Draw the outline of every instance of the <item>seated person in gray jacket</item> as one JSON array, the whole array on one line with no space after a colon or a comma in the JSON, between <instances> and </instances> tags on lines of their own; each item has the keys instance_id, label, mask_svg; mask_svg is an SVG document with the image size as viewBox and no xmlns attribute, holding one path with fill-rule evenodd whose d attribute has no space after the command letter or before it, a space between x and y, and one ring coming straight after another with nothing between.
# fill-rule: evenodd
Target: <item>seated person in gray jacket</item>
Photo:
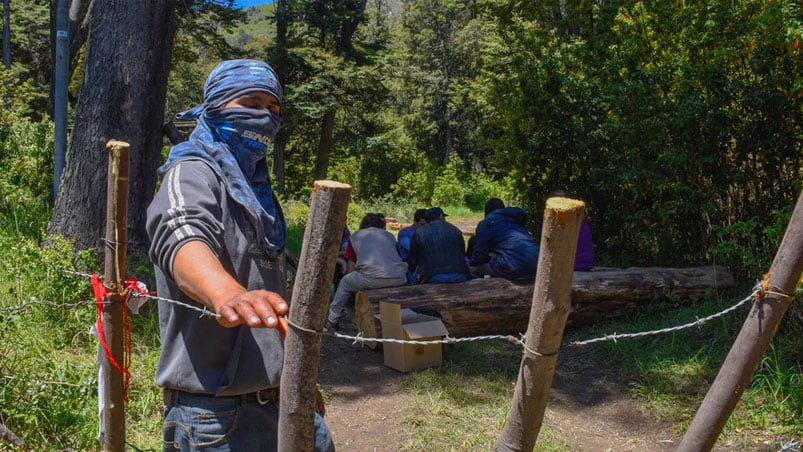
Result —
<instances>
[{"instance_id":1,"label":"seated person in gray jacket","mask_svg":"<svg viewBox=\"0 0 803 452\"><path fill-rule=\"evenodd\" d=\"M386 223L384 217L380 214L370 213L365 215L361 222L360 229L351 236L344 256L347 262L347 271L341 280L330 305L326 328L330 330L337 330L345 305L356 292L367 289L399 286L407 283L407 266L401 259L398 253L395 239L392 234L385 230Z\"/></svg>"},{"instance_id":2,"label":"seated person in gray jacket","mask_svg":"<svg viewBox=\"0 0 803 452\"><path fill-rule=\"evenodd\" d=\"M486 203L485 214L485 219L478 224L472 244L472 254L470 260L470 267L471 275L478 278L487 275L512 279L535 279L540 247L532 238L525 226L527 221L527 214L523 209L516 207L505 207L503 202L497 198L492 198Z\"/></svg>"}]
</instances>

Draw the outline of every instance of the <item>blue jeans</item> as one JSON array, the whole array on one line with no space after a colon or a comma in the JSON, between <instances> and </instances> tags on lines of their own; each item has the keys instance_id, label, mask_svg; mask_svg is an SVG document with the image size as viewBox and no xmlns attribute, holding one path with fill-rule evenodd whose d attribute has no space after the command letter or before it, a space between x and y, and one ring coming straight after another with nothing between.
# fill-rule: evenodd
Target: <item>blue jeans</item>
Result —
<instances>
[{"instance_id":1,"label":"blue jeans","mask_svg":"<svg viewBox=\"0 0 803 452\"><path fill-rule=\"evenodd\" d=\"M199 451L276 451L279 414L278 401L262 404L253 399L247 400L236 397L218 397L180 393L165 408L165 418L163 430L163 451ZM335 452L334 444L330 433L322 417L315 413L315 452Z\"/></svg>"},{"instance_id":2,"label":"blue jeans","mask_svg":"<svg viewBox=\"0 0 803 452\"><path fill-rule=\"evenodd\" d=\"M426 283L443 283L462 282L467 280L467 276L462 273L455 272L453 273L444 273L433 275Z\"/></svg>"}]
</instances>

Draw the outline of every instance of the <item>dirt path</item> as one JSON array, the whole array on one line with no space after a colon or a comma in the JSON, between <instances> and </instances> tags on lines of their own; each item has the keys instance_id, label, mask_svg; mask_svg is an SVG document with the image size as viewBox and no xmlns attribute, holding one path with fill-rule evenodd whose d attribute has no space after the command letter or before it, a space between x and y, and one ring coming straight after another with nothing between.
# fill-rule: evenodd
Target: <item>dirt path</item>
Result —
<instances>
[{"instance_id":1,"label":"dirt path","mask_svg":"<svg viewBox=\"0 0 803 452\"><path fill-rule=\"evenodd\" d=\"M628 396L624 385L603 369L585 349L568 347L562 351L553 383L552 393L544 424L560 432L572 451L664 451L675 450L679 444L680 436L670 423L656 419L642 404ZM393 451L406 441L403 408L411 396L402 391L402 374L384 366L381 352L359 347L342 340L325 338L322 346L320 380L325 392L329 395L326 419L333 433L336 445L341 451Z\"/></svg>"}]
</instances>

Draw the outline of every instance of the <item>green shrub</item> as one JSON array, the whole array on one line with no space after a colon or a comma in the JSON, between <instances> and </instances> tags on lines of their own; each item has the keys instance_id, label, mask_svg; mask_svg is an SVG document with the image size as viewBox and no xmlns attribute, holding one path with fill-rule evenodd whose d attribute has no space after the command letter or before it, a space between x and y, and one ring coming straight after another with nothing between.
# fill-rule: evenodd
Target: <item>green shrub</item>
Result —
<instances>
[{"instance_id":1,"label":"green shrub","mask_svg":"<svg viewBox=\"0 0 803 452\"><path fill-rule=\"evenodd\" d=\"M434 175L436 174L432 166L426 166L418 171L409 171L403 172L396 182L391 184L392 192L392 196L396 199L413 200L423 204L429 204L433 196L434 184Z\"/></svg>"},{"instance_id":2,"label":"green shrub","mask_svg":"<svg viewBox=\"0 0 803 452\"><path fill-rule=\"evenodd\" d=\"M20 118L10 122L0 122L0 228L42 240L41 233L49 220L53 185L53 135L52 124L44 122L33 122Z\"/></svg>"},{"instance_id":3,"label":"green shrub","mask_svg":"<svg viewBox=\"0 0 803 452\"><path fill-rule=\"evenodd\" d=\"M432 205L460 205L464 203L467 192L465 184L466 179L466 173L464 169L462 160L453 155L446 166L442 168L436 177L432 195Z\"/></svg>"},{"instance_id":4,"label":"green shrub","mask_svg":"<svg viewBox=\"0 0 803 452\"><path fill-rule=\"evenodd\" d=\"M500 198L508 204L515 203L515 198L511 189L505 185L505 181L500 182L495 180L489 176L481 173L482 174L472 174L466 186L467 190L465 198L466 205L473 210L483 211L485 204L489 198L494 197Z\"/></svg>"}]
</instances>

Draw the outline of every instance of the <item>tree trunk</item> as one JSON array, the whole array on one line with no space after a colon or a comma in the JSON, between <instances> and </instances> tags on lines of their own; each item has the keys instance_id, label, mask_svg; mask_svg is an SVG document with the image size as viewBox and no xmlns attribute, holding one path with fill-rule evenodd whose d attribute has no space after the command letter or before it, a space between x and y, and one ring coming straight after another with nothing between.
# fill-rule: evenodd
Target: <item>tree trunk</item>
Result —
<instances>
[{"instance_id":1,"label":"tree trunk","mask_svg":"<svg viewBox=\"0 0 803 452\"><path fill-rule=\"evenodd\" d=\"M314 176L315 180L322 180L327 178L329 162L334 140L334 126L337 112L335 108L330 108L325 111L322 120L320 138L315 161ZM363 13L366 6L367 0L361 0L350 13L349 17L343 18L340 28L340 36L335 47L334 53L348 60L353 48L352 40L360 21L360 17ZM325 39L324 28L322 27L321 43L326 43Z\"/></svg>"},{"instance_id":2,"label":"tree trunk","mask_svg":"<svg viewBox=\"0 0 803 452\"><path fill-rule=\"evenodd\" d=\"M333 133L336 110L330 109L324 113L322 120L320 138L316 157L314 174L315 180L324 180L327 176L330 155L333 142Z\"/></svg>"},{"instance_id":3,"label":"tree trunk","mask_svg":"<svg viewBox=\"0 0 803 452\"><path fill-rule=\"evenodd\" d=\"M75 126L58 197L47 234L59 234L75 240L77 249L95 248L99 249L104 226L103 206L106 195L106 174L102 169L107 159L105 144L113 138L131 143L131 158L128 221L129 248L145 250L148 241L145 229L146 209L153 196L162 145L162 126L172 45L175 29L174 18L175 0L153 0L146 9L137 2L118 0L95 3L92 9L91 28L84 78L75 116Z\"/></svg>"},{"instance_id":4,"label":"tree trunk","mask_svg":"<svg viewBox=\"0 0 803 452\"><path fill-rule=\"evenodd\" d=\"M341 27L340 39L336 53L340 55L345 55L353 52L353 37L360 22L360 19L366 8L367 0L360 0L350 18L345 19Z\"/></svg>"},{"instance_id":5,"label":"tree trunk","mask_svg":"<svg viewBox=\"0 0 803 452\"><path fill-rule=\"evenodd\" d=\"M69 25L70 55L69 62L70 68L69 77L72 78L76 65L76 60L80 49L86 41L88 33L90 12L94 4L94 0L72 0L69 11Z\"/></svg>"},{"instance_id":6,"label":"tree trunk","mask_svg":"<svg viewBox=\"0 0 803 452\"><path fill-rule=\"evenodd\" d=\"M397 303L418 312L441 317L451 337L460 337L491 334L514 334L526 331L532 302L533 282L518 282L500 278L487 278L452 284L429 284L370 290L357 293L355 309L356 324L366 337L381 337L380 323L375 317L379 312L379 303L383 301ZM658 297L674 296L684 301L703 296L709 291L733 288L734 280L727 270L718 266L689 268L648 268L604 269L588 272L574 272L572 288L572 305L567 324L574 325L617 316L649 303Z\"/></svg>"}]
</instances>

